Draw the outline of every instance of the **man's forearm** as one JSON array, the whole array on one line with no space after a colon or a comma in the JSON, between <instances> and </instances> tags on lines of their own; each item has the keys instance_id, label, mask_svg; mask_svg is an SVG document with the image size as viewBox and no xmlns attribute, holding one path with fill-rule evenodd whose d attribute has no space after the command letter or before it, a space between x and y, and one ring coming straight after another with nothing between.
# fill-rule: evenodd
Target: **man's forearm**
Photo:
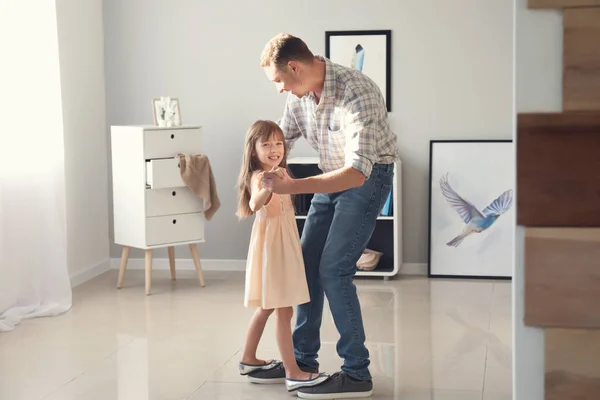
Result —
<instances>
[{"instance_id":1,"label":"man's forearm","mask_svg":"<svg viewBox=\"0 0 600 400\"><path fill-rule=\"evenodd\" d=\"M360 186L364 183L365 177L361 172L351 167L345 167L340 169L318 175L300 179L295 179L292 191L293 194L310 193L334 193Z\"/></svg>"}]
</instances>

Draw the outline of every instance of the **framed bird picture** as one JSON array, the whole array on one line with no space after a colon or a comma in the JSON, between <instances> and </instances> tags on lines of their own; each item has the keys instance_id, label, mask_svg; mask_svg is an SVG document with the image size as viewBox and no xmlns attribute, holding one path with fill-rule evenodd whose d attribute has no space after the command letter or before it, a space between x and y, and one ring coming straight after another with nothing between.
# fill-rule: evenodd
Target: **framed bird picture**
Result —
<instances>
[{"instance_id":1,"label":"framed bird picture","mask_svg":"<svg viewBox=\"0 0 600 400\"><path fill-rule=\"evenodd\" d=\"M429 252L428 273L429 277L443 277L506 279L512 278L513 253L513 240L515 229L514 191L515 181L515 154L512 140L431 140L430 144L429 237Z\"/></svg>"}]
</instances>

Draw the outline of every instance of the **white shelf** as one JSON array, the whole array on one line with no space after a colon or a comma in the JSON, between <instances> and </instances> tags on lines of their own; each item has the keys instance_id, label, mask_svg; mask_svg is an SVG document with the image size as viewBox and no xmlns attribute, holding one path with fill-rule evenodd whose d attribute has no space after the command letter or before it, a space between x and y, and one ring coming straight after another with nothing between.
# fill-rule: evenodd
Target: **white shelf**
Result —
<instances>
[{"instance_id":1,"label":"white shelf","mask_svg":"<svg viewBox=\"0 0 600 400\"><path fill-rule=\"evenodd\" d=\"M288 159L287 164L318 164L319 160L318 157L293 157Z\"/></svg>"},{"instance_id":2,"label":"white shelf","mask_svg":"<svg viewBox=\"0 0 600 400\"><path fill-rule=\"evenodd\" d=\"M120 125L121 127L136 128L140 128L146 130L144 131L157 130L171 130L192 129L200 129L204 128L200 125L177 125L169 127L165 126L159 126L147 124L143 124L139 125Z\"/></svg>"},{"instance_id":3,"label":"white shelf","mask_svg":"<svg viewBox=\"0 0 600 400\"><path fill-rule=\"evenodd\" d=\"M384 277L388 277L395 276L398 272L394 270L390 271L379 271L375 270L371 271L365 271L357 270L356 275L357 276L365 276Z\"/></svg>"}]
</instances>

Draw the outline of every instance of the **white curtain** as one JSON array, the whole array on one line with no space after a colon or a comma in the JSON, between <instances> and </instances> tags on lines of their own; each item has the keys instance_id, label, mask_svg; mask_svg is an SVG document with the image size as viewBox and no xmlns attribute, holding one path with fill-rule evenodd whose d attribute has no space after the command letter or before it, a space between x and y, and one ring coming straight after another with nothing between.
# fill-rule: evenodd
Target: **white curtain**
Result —
<instances>
[{"instance_id":1,"label":"white curtain","mask_svg":"<svg viewBox=\"0 0 600 400\"><path fill-rule=\"evenodd\" d=\"M0 2L0 47L3 53L0 65L0 332L11 330L25 318L60 315L71 308L71 289L67 265L64 156L64 145L56 13L54 1L41 0L37 1L9 0Z\"/></svg>"}]
</instances>

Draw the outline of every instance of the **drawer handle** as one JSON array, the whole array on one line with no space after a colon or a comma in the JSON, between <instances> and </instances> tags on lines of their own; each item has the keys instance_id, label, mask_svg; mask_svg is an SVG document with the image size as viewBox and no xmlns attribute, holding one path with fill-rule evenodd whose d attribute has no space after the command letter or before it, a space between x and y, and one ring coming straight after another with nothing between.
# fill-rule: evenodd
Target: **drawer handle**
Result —
<instances>
[{"instance_id":1,"label":"drawer handle","mask_svg":"<svg viewBox=\"0 0 600 400\"><path fill-rule=\"evenodd\" d=\"M172 196L176 196L176 191L173 191L172 194Z\"/></svg>"},{"instance_id":2,"label":"drawer handle","mask_svg":"<svg viewBox=\"0 0 600 400\"><path fill-rule=\"evenodd\" d=\"M173 222L173 224L176 224L176 219L174 219Z\"/></svg>"},{"instance_id":3,"label":"drawer handle","mask_svg":"<svg viewBox=\"0 0 600 400\"><path fill-rule=\"evenodd\" d=\"M173 134L171 134L171 139L174 139L175 135Z\"/></svg>"}]
</instances>

